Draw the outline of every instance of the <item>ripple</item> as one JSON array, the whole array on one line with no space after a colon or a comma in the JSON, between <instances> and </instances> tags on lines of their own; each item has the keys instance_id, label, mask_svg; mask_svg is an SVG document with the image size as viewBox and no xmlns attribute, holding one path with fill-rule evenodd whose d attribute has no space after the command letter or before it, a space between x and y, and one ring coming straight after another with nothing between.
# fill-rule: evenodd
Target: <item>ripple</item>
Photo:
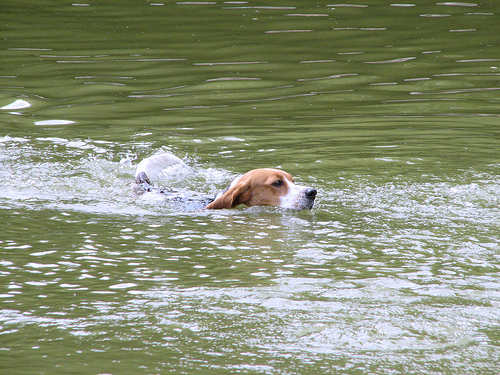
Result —
<instances>
[{"instance_id":1,"label":"ripple","mask_svg":"<svg viewBox=\"0 0 500 375\"><path fill-rule=\"evenodd\" d=\"M39 126L56 125L56 126L74 124L75 122L76 121L66 120L41 120L39 121L35 121L35 123L34 124Z\"/></svg>"},{"instance_id":2,"label":"ripple","mask_svg":"<svg viewBox=\"0 0 500 375\"><path fill-rule=\"evenodd\" d=\"M220 62L200 63L193 63L193 65L198 66L216 66L235 65L244 65L263 64L268 64L268 61L249 61L245 62Z\"/></svg>"},{"instance_id":3,"label":"ripple","mask_svg":"<svg viewBox=\"0 0 500 375\"><path fill-rule=\"evenodd\" d=\"M475 7L479 4L473 3L453 2L446 2L444 3L437 3L437 5L452 6L469 7Z\"/></svg>"},{"instance_id":4,"label":"ripple","mask_svg":"<svg viewBox=\"0 0 500 375\"><path fill-rule=\"evenodd\" d=\"M416 59L416 57L405 57L401 58L393 59L389 60L377 61L368 62L370 61L366 61L363 63L368 64L385 64L400 63L405 62Z\"/></svg>"},{"instance_id":5,"label":"ripple","mask_svg":"<svg viewBox=\"0 0 500 375\"><path fill-rule=\"evenodd\" d=\"M368 6L369 5L355 4L331 4L329 5L325 5L328 7L341 7L362 8L367 8Z\"/></svg>"},{"instance_id":6,"label":"ripple","mask_svg":"<svg viewBox=\"0 0 500 375\"><path fill-rule=\"evenodd\" d=\"M449 17L452 15L446 14L421 14L420 17L431 18L436 18Z\"/></svg>"},{"instance_id":7,"label":"ripple","mask_svg":"<svg viewBox=\"0 0 500 375\"><path fill-rule=\"evenodd\" d=\"M265 31L266 34L271 34L288 33L304 33L311 32L314 30L306 29L302 29L304 30L298 29L294 29L296 30L281 30Z\"/></svg>"},{"instance_id":8,"label":"ripple","mask_svg":"<svg viewBox=\"0 0 500 375\"><path fill-rule=\"evenodd\" d=\"M298 17L329 17L329 14L318 14L308 13L306 14L285 14L285 16Z\"/></svg>"}]
</instances>

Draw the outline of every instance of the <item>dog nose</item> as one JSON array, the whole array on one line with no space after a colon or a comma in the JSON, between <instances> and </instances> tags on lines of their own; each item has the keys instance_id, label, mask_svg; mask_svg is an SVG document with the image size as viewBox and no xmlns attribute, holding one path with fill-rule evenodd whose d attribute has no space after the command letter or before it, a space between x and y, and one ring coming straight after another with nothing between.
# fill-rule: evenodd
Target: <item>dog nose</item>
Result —
<instances>
[{"instance_id":1,"label":"dog nose","mask_svg":"<svg viewBox=\"0 0 500 375\"><path fill-rule=\"evenodd\" d=\"M313 199L314 199L317 194L317 190L313 188L308 188L305 192L305 194L308 198Z\"/></svg>"}]
</instances>

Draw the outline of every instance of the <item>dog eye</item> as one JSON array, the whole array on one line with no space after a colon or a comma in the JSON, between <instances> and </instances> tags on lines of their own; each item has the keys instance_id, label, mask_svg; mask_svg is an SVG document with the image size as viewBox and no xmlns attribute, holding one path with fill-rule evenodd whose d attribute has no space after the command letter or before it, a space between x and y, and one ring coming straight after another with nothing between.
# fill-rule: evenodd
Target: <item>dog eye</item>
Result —
<instances>
[{"instance_id":1,"label":"dog eye","mask_svg":"<svg viewBox=\"0 0 500 375\"><path fill-rule=\"evenodd\" d=\"M273 181L272 186L277 187L281 187L283 185L283 181L282 180L278 180L274 182Z\"/></svg>"}]
</instances>

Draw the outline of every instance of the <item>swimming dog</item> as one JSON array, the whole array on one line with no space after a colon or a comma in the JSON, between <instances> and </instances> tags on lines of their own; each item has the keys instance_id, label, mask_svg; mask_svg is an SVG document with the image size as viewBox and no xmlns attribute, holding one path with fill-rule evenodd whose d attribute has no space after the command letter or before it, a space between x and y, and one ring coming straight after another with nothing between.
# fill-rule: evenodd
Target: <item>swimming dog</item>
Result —
<instances>
[{"instance_id":1,"label":"swimming dog","mask_svg":"<svg viewBox=\"0 0 500 375\"><path fill-rule=\"evenodd\" d=\"M220 193L213 199L207 199L204 209L223 209L232 208L242 204L249 206L274 206L289 209L298 210L311 209L314 204L317 192L314 188L295 184L293 177L287 172L277 169L263 168L261 169L254 169L234 179L225 190ZM184 162L180 158L168 153L147 157L138 164L135 175L135 188L136 192L155 190L151 183L162 170L169 166ZM158 188L159 192L167 195L170 193L162 188Z\"/></svg>"}]
</instances>

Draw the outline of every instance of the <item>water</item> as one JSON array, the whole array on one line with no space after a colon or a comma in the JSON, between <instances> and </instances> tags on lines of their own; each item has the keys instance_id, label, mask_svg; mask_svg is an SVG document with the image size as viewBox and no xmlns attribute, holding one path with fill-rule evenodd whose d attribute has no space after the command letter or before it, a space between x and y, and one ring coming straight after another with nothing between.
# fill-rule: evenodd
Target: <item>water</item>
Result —
<instances>
[{"instance_id":1,"label":"water","mask_svg":"<svg viewBox=\"0 0 500 375\"><path fill-rule=\"evenodd\" d=\"M499 191L498 5L490 3L430 2L400 4L380 1L340 4L321 2L174 2L122 1L118 4L28 2L3 6L0 85L0 223L0 374L117 374L196 373L307 374L330 373L367 374L496 374L500 358ZM159 182L187 193L214 195L237 175L255 167L279 167L291 172L298 183L316 187L319 193L314 210L298 212L258 207L216 211L198 210L148 194L138 197L131 192L134 168L140 159L161 152L173 152L188 165L169 168Z\"/></svg>"}]
</instances>

